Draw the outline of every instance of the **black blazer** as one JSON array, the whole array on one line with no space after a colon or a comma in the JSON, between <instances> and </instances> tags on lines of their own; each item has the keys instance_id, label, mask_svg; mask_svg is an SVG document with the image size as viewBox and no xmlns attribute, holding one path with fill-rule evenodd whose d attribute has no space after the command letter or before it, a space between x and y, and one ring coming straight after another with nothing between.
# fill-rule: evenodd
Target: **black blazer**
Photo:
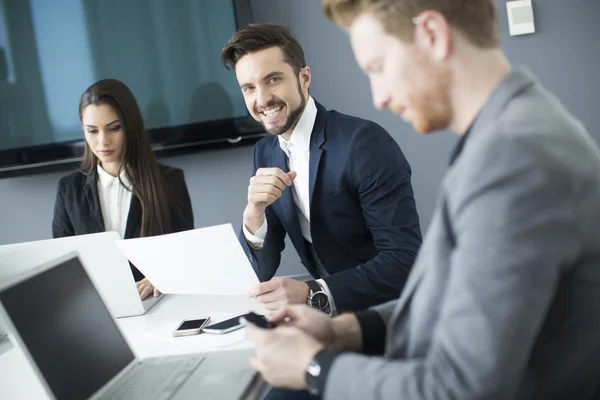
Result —
<instances>
[{"instance_id":1,"label":"black blazer","mask_svg":"<svg viewBox=\"0 0 600 400\"><path fill-rule=\"evenodd\" d=\"M310 142L309 188L310 202L310 228L315 251L330 276L324 278L332 294L338 311L355 311L398 298L408 276L422 240L419 223L411 182L411 169L398 144L383 128L372 122L327 110L316 101L317 115ZM270 280L278 269L286 235L290 238L303 264L314 278L320 277L302 235L297 209L289 187L266 211L268 230L263 249L255 251L248 245L242 231L239 238L260 281ZM277 136L267 135L256 144L254 152L254 175L257 169L264 167L276 167L288 172L287 157L281 149Z\"/></svg>"},{"instance_id":2,"label":"black blazer","mask_svg":"<svg viewBox=\"0 0 600 400\"><path fill-rule=\"evenodd\" d=\"M105 228L104 221L99 199L98 188L98 173L95 169L92 174L86 175L79 171L73 173L60 179L57 192L52 227L52 234L54 238L104 232ZM167 182L170 186L180 207L172 211L172 232L194 229L194 224L192 206L183 171L179 169L160 165ZM125 239L139 237L141 228L141 204L138 198L133 194L131 201L125 232ZM144 278L139 270L132 265L132 272L136 281Z\"/></svg>"}]
</instances>

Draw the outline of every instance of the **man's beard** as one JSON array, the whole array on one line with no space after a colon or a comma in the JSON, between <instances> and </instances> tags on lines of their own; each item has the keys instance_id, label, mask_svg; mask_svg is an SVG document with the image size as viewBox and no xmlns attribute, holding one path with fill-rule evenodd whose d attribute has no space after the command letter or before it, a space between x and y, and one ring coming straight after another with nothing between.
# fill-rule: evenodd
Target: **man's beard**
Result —
<instances>
[{"instance_id":1,"label":"man's beard","mask_svg":"<svg viewBox=\"0 0 600 400\"><path fill-rule=\"evenodd\" d=\"M445 129L447 129L453 118L453 111L451 105L449 94L449 90L450 80L448 72L431 65L423 65L421 73L426 75L428 84L419 91L412 94L408 100L413 112L411 123L413 127L417 132L425 134Z\"/></svg>"}]
</instances>

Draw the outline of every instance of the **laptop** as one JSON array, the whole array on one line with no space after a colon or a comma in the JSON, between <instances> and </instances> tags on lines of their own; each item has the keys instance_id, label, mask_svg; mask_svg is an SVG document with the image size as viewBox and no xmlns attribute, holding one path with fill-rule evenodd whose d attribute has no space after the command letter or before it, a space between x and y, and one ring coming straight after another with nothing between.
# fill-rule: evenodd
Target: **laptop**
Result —
<instances>
[{"instance_id":1,"label":"laptop","mask_svg":"<svg viewBox=\"0 0 600 400\"><path fill-rule=\"evenodd\" d=\"M102 300L76 253L71 253L32 271L0 288L0 316L9 327L14 346L22 350L50 397L57 399L175 399L243 399L256 398L265 385L249 363L252 349L138 360Z\"/></svg>"},{"instance_id":2,"label":"laptop","mask_svg":"<svg viewBox=\"0 0 600 400\"><path fill-rule=\"evenodd\" d=\"M117 318L124 317L142 315L157 303L162 296L155 298L151 296L142 301L139 296L128 260L115 243L121 237L115 232L104 232L99 233L20 243L0 246L0 283L12 278L51 260L70 252L77 251L87 272L100 293L111 313Z\"/></svg>"}]
</instances>

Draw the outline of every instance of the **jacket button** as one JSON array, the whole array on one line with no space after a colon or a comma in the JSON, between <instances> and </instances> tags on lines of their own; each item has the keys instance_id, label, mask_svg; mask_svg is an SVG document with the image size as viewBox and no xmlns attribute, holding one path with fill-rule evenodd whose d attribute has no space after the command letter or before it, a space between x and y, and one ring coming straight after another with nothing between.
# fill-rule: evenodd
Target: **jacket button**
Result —
<instances>
[{"instance_id":1,"label":"jacket button","mask_svg":"<svg viewBox=\"0 0 600 400\"><path fill-rule=\"evenodd\" d=\"M251 255L248 256L250 262L253 263L255 262L255 260L253 256Z\"/></svg>"}]
</instances>

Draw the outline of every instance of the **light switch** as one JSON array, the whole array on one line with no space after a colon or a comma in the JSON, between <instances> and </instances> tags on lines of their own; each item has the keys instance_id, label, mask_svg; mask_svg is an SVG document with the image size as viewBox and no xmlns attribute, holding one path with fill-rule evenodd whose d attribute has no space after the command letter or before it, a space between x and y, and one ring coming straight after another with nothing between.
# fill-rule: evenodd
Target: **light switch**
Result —
<instances>
[{"instance_id":1,"label":"light switch","mask_svg":"<svg viewBox=\"0 0 600 400\"><path fill-rule=\"evenodd\" d=\"M535 32L534 17L532 4L531 0L520 0L516 1L510 1L506 3L510 35L513 36L533 33Z\"/></svg>"}]
</instances>

